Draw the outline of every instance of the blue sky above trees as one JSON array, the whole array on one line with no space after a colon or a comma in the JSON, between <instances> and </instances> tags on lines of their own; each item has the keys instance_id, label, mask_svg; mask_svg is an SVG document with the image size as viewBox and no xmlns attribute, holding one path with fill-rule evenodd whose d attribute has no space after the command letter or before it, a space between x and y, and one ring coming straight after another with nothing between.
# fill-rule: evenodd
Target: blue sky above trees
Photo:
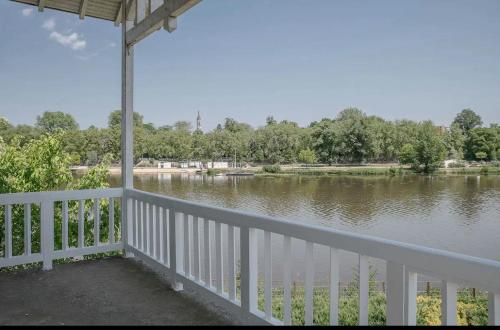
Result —
<instances>
[{"instance_id":1,"label":"blue sky above trees","mask_svg":"<svg viewBox=\"0 0 500 330\"><path fill-rule=\"evenodd\" d=\"M431 119L438 124L448 125L461 109L471 108L481 115L485 124L500 121L500 42L499 0L418 0L410 1L314 0L314 7L306 0L259 0L255 1L205 0L180 19L178 30L172 34L160 31L136 47L136 79L135 110L143 113L145 121L159 126L181 120L195 121L198 110L202 113L204 130L213 128L227 116L256 126L263 125L267 116L296 121L301 125L326 117L333 117L345 107L356 106L368 114L393 119L404 118L418 120ZM0 114L15 124L24 123L32 124L43 111L63 111L73 114L83 129L91 124L106 126L108 113L120 107L120 29L107 22L90 19L81 22L76 16L47 10L43 13L9 1L1 1L0 6L0 32L2 40L0 55Z\"/></svg>"}]
</instances>

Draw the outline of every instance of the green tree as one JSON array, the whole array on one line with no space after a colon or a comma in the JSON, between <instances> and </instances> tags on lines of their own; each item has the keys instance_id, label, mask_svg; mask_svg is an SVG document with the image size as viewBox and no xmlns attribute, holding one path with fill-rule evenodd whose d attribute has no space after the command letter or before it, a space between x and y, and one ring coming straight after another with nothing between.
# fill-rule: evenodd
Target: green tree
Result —
<instances>
[{"instance_id":1,"label":"green tree","mask_svg":"<svg viewBox=\"0 0 500 330\"><path fill-rule=\"evenodd\" d=\"M447 148L448 158L453 159L463 159L464 155L464 147L466 138L463 132L458 123L453 123L450 128L446 135L445 140L446 146Z\"/></svg>"},{"instance_id":2,"label":"green tree","mask_svg":"<svg viewBox=\"0 0 500 330\"><path fill-rule=\"evenodd\" d=\"M0 132L3 132L12 128L12 126L6 118L0 117Z\"/></svg>"},{"instance_id":3,"label":"green tree","mask_svg":"<svg viewBox=\"0 0 500 330\"><path fill-rule=\"evenodd\" d=\"M120 128L121 126L121 110L115 110L110 113L108 117L108 127L111 128ZM134 111L133 116L133 123L134 127L142 127L144 123L143 122L143 116L139 113Z\"/></svg>"},{"instance_id":4,"label":"green tree","mask_svg":"<svg viewBox=\"0 0 500 330\"><path fill-rule=\"evenodd\" d=\"M312 139L312 146L318 156L320 161L325 163L332 164L338 160L337 151L336 144L337 146L337 136L334 123L335 121L327 118L323 118L319 123L312 123L310 127L312 131L311 135Z\"/></svg>"},{"instance_id":5,"label":"green tree","mask_svg":"<svg viewBox=\"0 0 500 330\"><path fill-rule=\"evenodd\" d=\"M45 111L41 116L37 116L36 125L42 132L52 133L58 130L69 131L73 131L78 130L79 127L76 121L72 115L58 111L54 112Z\"/></svg>"},{"instance_id":6,"label":"green tree","mask_svg":"<svg viewBox=\"0 0 500 330\"><path fill-rule=\"evenodd\" d=\"M476 159L476 154L479 152L483 152L487 154L486 160L496 160L497 158L498 151L500 148L500 133L498 128L494 127L488 128L474 128L469 131L469 136L466 142L466 158L470 160Z\"/></svg>"},{"instance_id":7,"label":"green tree","mask_svg":"<svg viewBox=\"0 0 500 330\"><path fill-rule=\"evenodd\" d=\"M485 160L488 156L486 152L480 151L475 154L476 159L477 159L481 161Z\"/></svg>"},{"instance_id":8,"label":"green tree","mask_svg":"<svg viewBox=\"0 0 500 330\"><path fill-rule=\"evenodd\" d=\"M401 149L399 153L399 160L401 164L412 164L412 165L416 163L416 154L415 147L411 144L405 144Z\"/></svg>"},{"instance_id":9,"label":"green tree","mask_svg":"<svg viewBox=\"0 0 500 330\"><path fill-rule=\"evenodd\" d=\"M473 110L469 109L464 109L458 114L457 115L454 120L453 123L458 125L463 131L466 135L471 129L482 125L482 121L480 116L476 114Z\"/></svg>"},{"instance_id":10,"label":"green tree","mask_svg":"<svg viewBox=\"0 0 500 330\"><path fill-rule=\"evenodd\" d=\"M414 167L421 170L426 173L434 171L441 165L445 158L446 154L446 148L443 137L431 121L425 121L419 125L419 128L416 142L414 146L416 157Z\"/></svg>"},{"instance_id":11,"label":"green tree","mask_svg":"<svg viewBox=\"0 0 500 330\"><path fill-rule=\"evenodd\" d=\"M336 150L339 157L341 159L345 162L363 162L373 156L374 151L373 140L368 129L368 121L364 112L356 108L348 108L339 113L334 124L337 138L336 141L337 146Z\"/></svg>"}]
</instances>

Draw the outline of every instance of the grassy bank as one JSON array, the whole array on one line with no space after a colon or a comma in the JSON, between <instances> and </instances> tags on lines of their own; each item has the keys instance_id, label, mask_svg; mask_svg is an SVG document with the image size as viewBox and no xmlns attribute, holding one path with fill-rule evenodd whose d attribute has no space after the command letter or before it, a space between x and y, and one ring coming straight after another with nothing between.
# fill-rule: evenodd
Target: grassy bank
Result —
<instances>
[{"instance_id":1,"label":"grassy bank","mask_svg":"<svg viewBox=\"0 0 500 330\"><path fill-rule=\"evenodd\" d=\"M428 174L418 173L411 169L406 167L372 167L368 166L364 167L344 167L334 168L330 167L326 168L280 168L275 165L267 167L264 167L260 170L256 172L256 175L265 176L289 176L293 175L316 176L340 176L344 175L351 176L393 176L416 175L430 175ZM452 168L446 168L439 169L432 173L432 175L500 175L500 167L482 166L484 167Z\"/></svg>"}]
</instances>

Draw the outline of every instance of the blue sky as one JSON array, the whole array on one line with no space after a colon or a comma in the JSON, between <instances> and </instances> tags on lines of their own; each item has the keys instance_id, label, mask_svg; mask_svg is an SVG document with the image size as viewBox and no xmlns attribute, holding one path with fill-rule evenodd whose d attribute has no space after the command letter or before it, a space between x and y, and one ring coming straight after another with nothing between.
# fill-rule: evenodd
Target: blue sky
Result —
<instances>
[{"instance_id":1,"label":"blue sky","mask_svg":"<svg viewBox=\"0 0 500 330\"><path fill-rule=\"evenodd\" d=\"M257 0L205 0L180 18L177 31L171 34L161 30L140 43L135 49L135 110L141 112L147 121L159 126L181 120L195 121L197 111L201 111L204 129L212 129L227 116L258 126L264 124L266 116L296 121L301 125L326 117L333 117L344 108L354 105L369 114L391 119L432 120L438 124L448 124L462 108L472 108L481 115L486 124L500 121L500 1L496 0ZM120 107L120 30L111 23L88 18L82 21L74 15L48 10L42 13L27 6L3 0L0 5L0 114L15 124L34 123L36 116L46 110L72 113L83 129L90 125L105 126L109 112Z\"/></svg>"}]
</instances>

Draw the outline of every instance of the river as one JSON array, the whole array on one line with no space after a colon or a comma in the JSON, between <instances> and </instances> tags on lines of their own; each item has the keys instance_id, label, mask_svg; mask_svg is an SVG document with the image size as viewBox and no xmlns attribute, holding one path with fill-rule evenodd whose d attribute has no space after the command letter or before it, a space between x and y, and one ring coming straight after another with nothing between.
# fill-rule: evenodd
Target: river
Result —
<instances>
[{"instance_id":1,"label":"river","mask_svg":"<svg viewBox=\"0 0 500 330\"><path fill-rule=\"evenodd\" d=\"M303 223L308 223L451 251L500 261L500 176L383 176L375 177L337 176L235 177L177 174L135 175L134 182L135 188L207 204L281 217ZM320 279L325 278L327 249L317 247L315 255L317 269L316 276ZM297 266L295 278L301 279L300 267L304 258L303 247L297 243L294 248L294 256ZM277 236L274 240L273 257L280 259L280 242ZM111 179L111 186L120 186L120 178L114 175ZM343 278L352 276L352 267L344 268ZM343 258L353 266L353 256ZM281 268L277 265L275 271L279 274Z\"/></svg>"}]
</instances>

